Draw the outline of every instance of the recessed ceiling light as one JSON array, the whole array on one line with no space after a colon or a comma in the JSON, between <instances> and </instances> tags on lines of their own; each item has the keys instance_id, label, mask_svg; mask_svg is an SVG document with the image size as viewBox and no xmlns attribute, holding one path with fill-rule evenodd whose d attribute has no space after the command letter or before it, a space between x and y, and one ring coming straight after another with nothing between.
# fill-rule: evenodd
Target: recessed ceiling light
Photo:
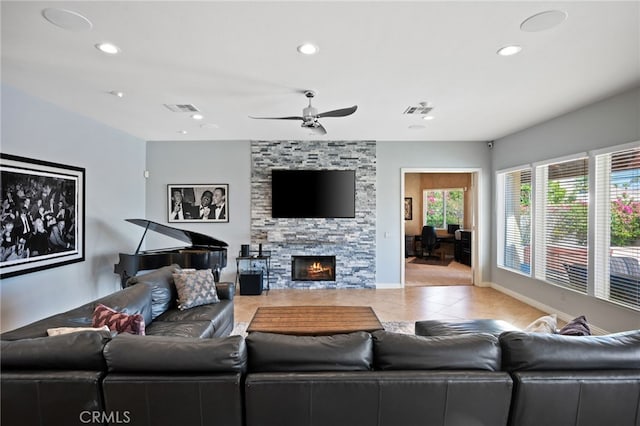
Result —
<instances>
[{"instance_id":1,"label":"recessed ceiling light","mask_svg":"<svg viewBox=\"0 0 640 426\"><path fill-rule=\"evenodd\" d=\"M185 130L178 130L177 133L182 134L184 134L182 135L189 133Z\"/></svg>"},{"instance_id":2,"label":"recessed ceiling light","mask_svg":"<svg viewBox=\"0 0 640 426\"><path fill-rule=\"evenodd\" d=\"M95 45L96 48L104 53L111 54L116 54L120 52L120 49L112 43L104 42L105 43L100 43Z\"/></svg>"},{"instance_id":3,"label":"recessed ceiling light","mask_svg":"<svg viewBox=\"0 0 640 426\"><path fill-rule=\"evenodd\" d=\"M423 117L423 120L428 120L426 121L432 120L436 117L427 115Z\"/></svg>"},{"instance_id":4,"label":"recessed ceiling light","mask_svg":"<svg viewBox=\"0 0 640 426\"><path fill-rule=\"evenodd\" d=\"M92 24L88 19L77 12L69 10L57 8L46 8L41 12L44 18L51 23L61 28L73 31L83 31L92 29Z\"/></svg>"},{"instance_id":5,"label":"recessed ceiling light","mask_svg":"<svg viewBox=\"0 0 640 426\"><path fill-rule=\"evenodd\" d=\"M426 129L425 128L427 127L423 125L410 125L408 128L412 130Z\"/></svg>"},{"instance_id":6,"label":"recessed ceiling light","mask_svg":"<svg viewBox=\"0 0 640 426\"><path fill-rule=\"evenodd\" d=\"M503 47L497 51L497 54L501 56L510 56L514 55L518 53L522 50L522 47L517 45L511 45Z\"/></svg>"},{"instance_id":7,"label":"recessed ceiling light","mask_svg":"<svg viewBox=\"0 0 640 426\"><path fill-rule=\"evenodd\" d=\"M552 10L548 11L545 11L531 16L523 21L520 26L520 30L527 32L537 32L547 30L556 27L566 20L568 15L566 12L558 10Z\"/></svg>"},{"instance_id":8,"label":"recessed ceiling light","mask_svg":"<svg viewBox=\"0 0 640 426\"><path fill-rule=\"evenodd\" d=\"M191 118L195 120L201 120L205 117L201 114L196 113L196 114L191 115Z\"/></svg>"},{"instance_id":9,"label":"recessed ceiling light","mask_svg":"<svg viewBox=\"0 0 640 426\"><path fill-rule=\"evenodd\" d=\"M217 124L213 123L205 123L200 126L200 127L204 129L216 129L220 127Z\"/></svg>"},{"instance_id":10,"label":"recessed ceiling light","mask_svg":"<svg viewBox=\"0 0 640 426\"><path fill-rule=\"evenodd\" d=\"M298 52L299 52L306 55L312 55L316 54L319 50L318 46L312 43L305 43L297 47Z\"/></svg>"},{"instance_id":11,"label":"recessed ceiling light","mask_svg":"<svg viewBox=\"0 0 640 426\"><path fill-rule=\"evenodd\" d=\"M124 97L124 93L122 91L118 91L114 90L115 91L111 91L108 93L119 98L123 98Z\"/></svg>"}]
</instances>

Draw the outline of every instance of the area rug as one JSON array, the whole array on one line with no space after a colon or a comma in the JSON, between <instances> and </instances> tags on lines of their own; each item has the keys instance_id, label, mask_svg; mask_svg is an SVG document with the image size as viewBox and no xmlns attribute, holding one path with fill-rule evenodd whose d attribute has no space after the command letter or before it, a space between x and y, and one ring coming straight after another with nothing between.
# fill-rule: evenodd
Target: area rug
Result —
<instances>
[{"instance_id":1,"label":"area rug","mask_svg":"<svg viewBox=\"0 0 640 426\"><path fill-rule=\"evenodd\" d=\"M414 334L415 321L390 321L384 322L383 320L382 324L385 330L388 331L406 334ZM246 337L247 335L246 330L248 326L248 322L236 322L234 328L231 333L231 335L240 335Z\"/></svg>"},{"instance_id":2,"label":"area rug","mask_svg":"<svg viewBox=\"0 0 640 426\"><path fill-rule=\"evenodd\" d=\"M416 257L416 258L410 261L409 263L426 265L441 266L448 266L453 260L453 258L446 258L443 260L437 257L433 257L423 258Z\"/></svg>"}]
</instances>

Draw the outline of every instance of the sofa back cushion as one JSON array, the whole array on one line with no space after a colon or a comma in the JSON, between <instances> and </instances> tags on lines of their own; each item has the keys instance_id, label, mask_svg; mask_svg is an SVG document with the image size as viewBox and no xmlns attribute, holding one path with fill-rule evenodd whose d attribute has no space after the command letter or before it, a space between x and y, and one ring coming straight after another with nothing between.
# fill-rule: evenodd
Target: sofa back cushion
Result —
<instances>
[{"instance_id":1,"label":"sofa back cushion","mask_svg":"<svg viewBox=\"0 0 640 426\"><path fill-rule=\"evenodd\" d=\"M381 331L377 331L373 333L374 351L374 365L376 369L383 370L482 370L495 371L500 370L501 354L498 338L490 334L485 333L445 336L419 336Z\"/></svg>"},{"instance_id":2,"label":"sofa back cushion","mask_svg":"<svg viewBox=\"0 0 640 426\"><path fill-rule=\"evenodd\" d=\"M177 298L177 294L172 273L179 271L180 267L176 264L172 264L147 273L131 277L126 283L126 287L142 283L149 285L152 289L151 300L151 319L153 320L174 305Z\"/></svg>"},{"instance_id":3,"label":"sofa back cushion","mask_svg":"<svg viewBox=\"0 0 640 426\"><path fill-rule=\"evenodd\" d=\"M141 314L146 325L152 323L152 286L145 284L131 286L98 299L93 302L93 311L100 304L104 305L118 312L130 315Z\"/></svg>"},{"instance_id":4,"label":"sofa back cushion","mask_svg":"<svg viewBox=\"0 0 640 426\"><path fill-rule=\"evenodd\" d=\"M249 358L249 370L255 372L281 372L285 371L298 372L323 371L365 371L371 369L373 355L371 334L364 332L359 332L326 336L298 336L270 333L252 332L246 339Z\"/></svg>"},{"instance_id":5,"label":"sofa back cushion","mask_svg":"<svg viewBox=\"0 0 640 426\"><path fill-rule=\"evenodd\" d=\"M0 364L3 370L86 370L105 371L106 367L103 356L103 348L111 337L110 332L98 331L81 331L73 333L48 337L42 337L10 341L0 341Z\"/></svg>"},{"instance_id":6,"label":"sofa back cushion","mask_svg":"<svg viewBox=\"0 0 640 426\"><path fill-rule=\"evenodd\" d=\"M503 359L503 368L508 371L525 370L594 370L617 369L640 369L640 329L601 336L570 336L555 334L543 334L520 332L504 332L499 338L502 349Z\"/></svg>"},{"instance_id":7,"label":"sofa back cushion","mask_svg":"<svg viewBox=\"0 0 640 426\"><path fill-rule=\"evenodd\" d=\"M204 339L195 338L160 336L140 336L128 334L123 334L117 336L107 344L104 350L104 355L110 373L118 373L127 372L134 373L151 372L171 374L180 373L198 373L241 372L246 370L247 354L244 338L240 336Z\"/></svg>"}]
</instances>

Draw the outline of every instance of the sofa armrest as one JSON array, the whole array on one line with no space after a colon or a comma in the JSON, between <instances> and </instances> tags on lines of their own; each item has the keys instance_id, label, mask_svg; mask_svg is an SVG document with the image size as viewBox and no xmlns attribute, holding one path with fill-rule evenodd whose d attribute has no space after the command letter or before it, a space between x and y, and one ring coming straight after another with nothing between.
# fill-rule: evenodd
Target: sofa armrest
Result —
<instances>
[{"instance_id":1,"label":"sofa armrest","mask_svg":"<svg viewBox=\"0 0 640 426\"><path fill-rule=\"evenodd\" d=\"M499 338L502 349L503 361L503 369L510 372L517 371L565 370L569 371L588 370L601 370L640 369L640 329L600 336L571 336L555 334L532 333L513 331L502 333Z\"/></svg>"},{"instance_id":2,"label":"sofa armrest","mask_svg":"<svg viewBox=\"0 0 640 426\"><path fill-rule=\"evenodd\" d=\"M216 291L220 300L233 300L235 295L235 284L231 282L219 282L215 284L216 286Z\"/></svg>"},{"instance_id":3,"label":"sofa armrest","mask_svg":"<svg viewBox=\"0 0 640 426\"><path fill-rule=\"evenodd\" d=\"M1 362L2 370L90 370L105 371L106 367L103 355L103 349L105 345L111 338L111 333L99 331L82 331L62 335L0 342Z\"/></svg>"}]
</instances>

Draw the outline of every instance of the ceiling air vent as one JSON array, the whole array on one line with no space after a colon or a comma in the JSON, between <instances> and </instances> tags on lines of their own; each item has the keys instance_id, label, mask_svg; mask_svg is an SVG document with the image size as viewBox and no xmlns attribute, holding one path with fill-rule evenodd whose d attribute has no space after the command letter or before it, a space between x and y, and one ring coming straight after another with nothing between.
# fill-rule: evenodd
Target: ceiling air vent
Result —
<instances>
[{"instance_id":1,"label":"ceiling air vent","mask_svg":"<svg viewBox=\"0 0 640 426\"><path fill-rule=\"evenodd\" d=\"M420 114L420 115L429 113L433 108L425 105L422 105L418 106L411 106L407 107L403 113L403 114L407 114L414 115Z\"/></svg>"},{"instance_id":2,"label":"ceiling air vent","mask_svg":"<svg viewBox=\"0 0 640 426\"><path fill-rule=\"evenodd\" d=\"M199 112L198 108L191 104L164 104L164 106L173 112Z\"/></svg>"}]
</instances>

